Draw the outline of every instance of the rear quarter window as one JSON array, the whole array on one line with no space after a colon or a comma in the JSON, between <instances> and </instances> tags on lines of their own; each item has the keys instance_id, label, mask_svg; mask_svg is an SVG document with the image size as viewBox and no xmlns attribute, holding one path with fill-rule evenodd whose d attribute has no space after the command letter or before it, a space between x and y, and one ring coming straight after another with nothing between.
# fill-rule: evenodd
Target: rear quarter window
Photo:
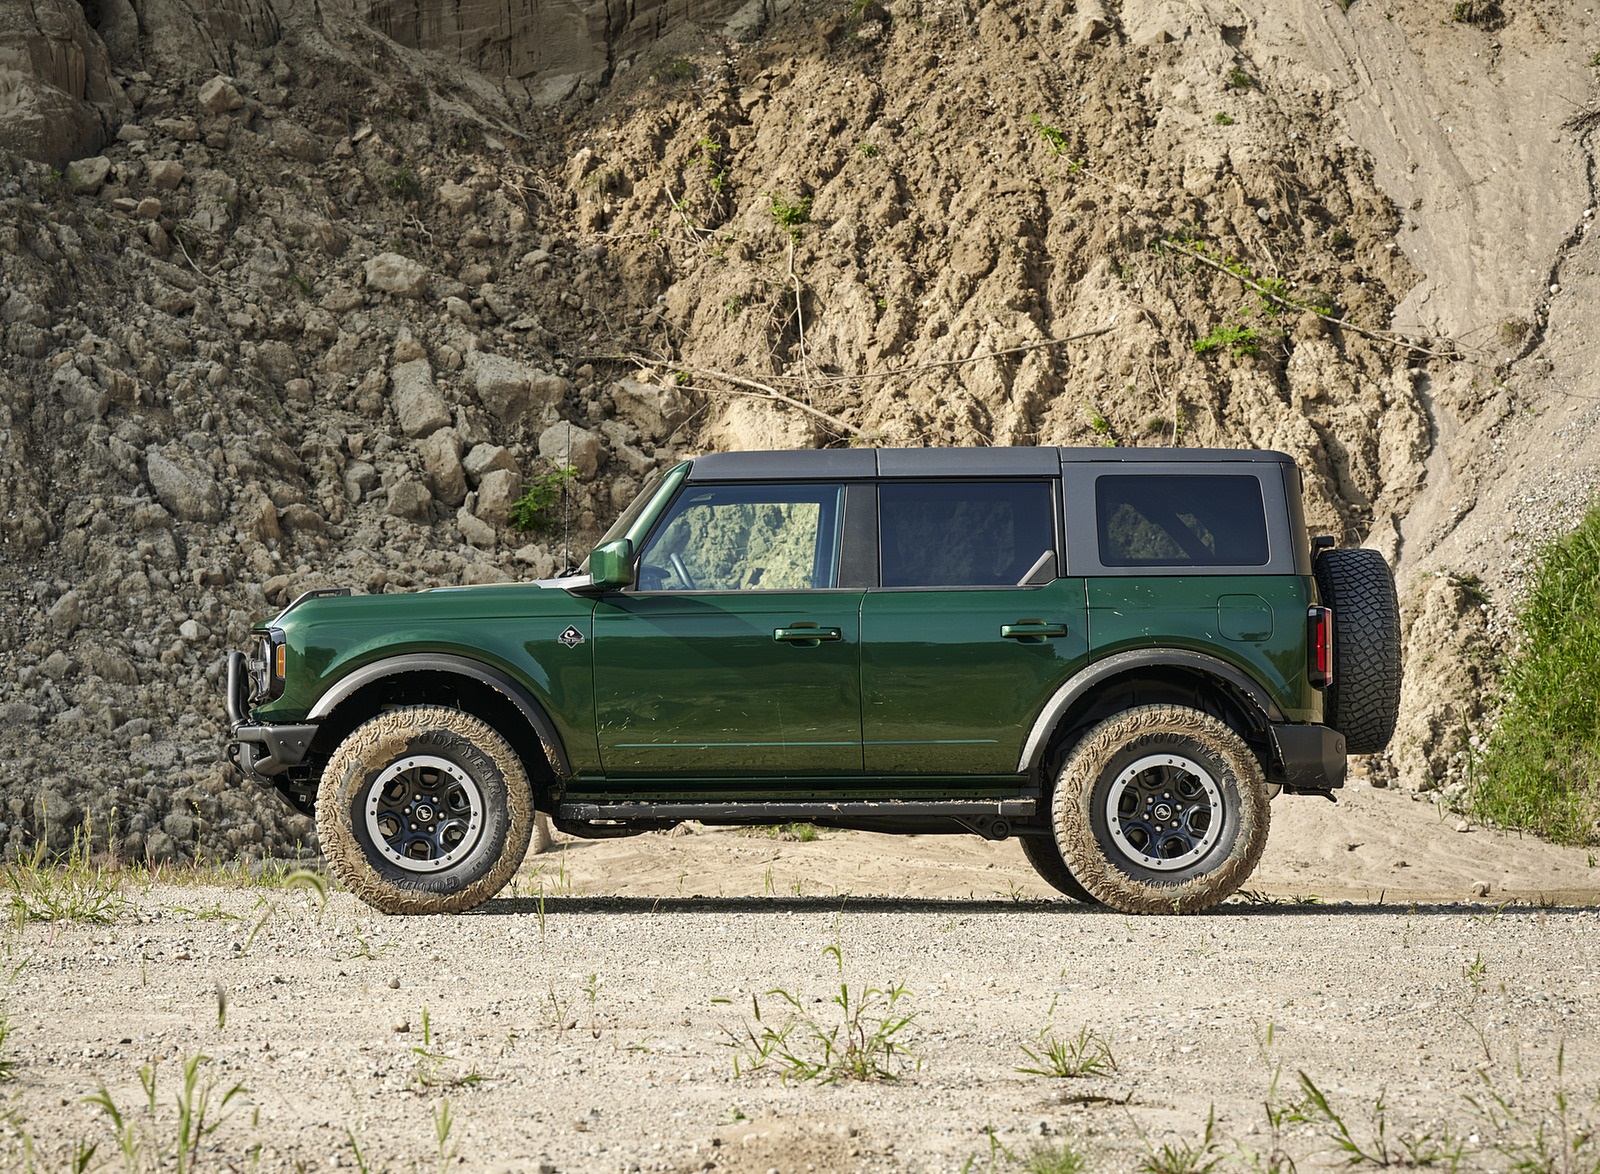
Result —
<instances>
[{"instance_id":1,"label":"rear quarter window","mask_svg":"<svg viewBox=\"0 0 1600 1174\"><path fill-rule=\"evenodd\" d=\"M1259 480L1251 475L1205 474L1161 475L1117 474L1096 477L1095 500L1100 564L1106 567L1264 567L1270 556L1265 509Z\"/></svg>"}]
</instances>

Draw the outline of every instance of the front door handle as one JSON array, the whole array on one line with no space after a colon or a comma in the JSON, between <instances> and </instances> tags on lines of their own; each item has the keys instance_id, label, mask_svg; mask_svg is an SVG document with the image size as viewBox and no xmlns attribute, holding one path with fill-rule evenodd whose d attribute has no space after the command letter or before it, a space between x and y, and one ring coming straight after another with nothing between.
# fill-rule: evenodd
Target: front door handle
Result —
<instances>
[{"instance_id":1,"label":"front door handle","mask_svg":"<svg viewBox=\"0 0 1600 1174\"><path fill-rule=\"evenodd\" d=\"M814 647L825 641L837 641L842 639L842 630L835 627L826 628L813 625L797 624L792 626L773 629L773 638L777 641L809 647Z\"/></svg>"},{"instance_id":2,"label":"front door handle","mask_svg":"<svg viewBox=\"0 0 1600 1174\"><path fill-rule=\"evenodd\" d=\"M1061 623L1052 623L1040 620L1024 620L1016 623L1002 625L1001 634L1003 638L1032 643L1042 643L1048 638L1066 636L1067 626Z\"/></svg>"}]
</instances>

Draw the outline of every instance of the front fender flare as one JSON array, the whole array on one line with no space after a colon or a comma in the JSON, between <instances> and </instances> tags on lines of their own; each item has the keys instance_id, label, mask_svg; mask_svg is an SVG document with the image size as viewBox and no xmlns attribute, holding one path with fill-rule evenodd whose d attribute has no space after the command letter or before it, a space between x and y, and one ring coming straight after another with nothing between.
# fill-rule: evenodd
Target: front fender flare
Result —
<instances>
[{"instance_id":1,"label":"front fender flare","mask_svg":"<svg viewBox=\"0 0 1600 1174\"><path fill-rule=\"evenodd\" d=\"M1255 705L1264 716L1264 723L1279 723L1286 720L1279 707L1260 685L1236 667L1216 657L1186 649L1152 648L1122 651L1090 664L1067 680L1054 694L1035 720L1023 748L1017 768L1019 774L1031 773L1038 765L1052 732L1062 716L1094 687L1104 681L1140 668L1175 667L1192 670L1221 679L1236 688Z\"/></svg>"},{"instance_id":2,"label":"front fender flare","mask_svg":"<svg viewBox=\"0 0 1600 1174\"><path fill-rule=\"evenodd\" d=\"M559 734L543 708L517 680L502 670L467 657L441 653L410 653L369 663L344 677L319 698L306 717L306 722L321 722L346 700L364 687L390 677L419 672L445 673L467 677L504 695L530 725L549 756L551 766L561 778L571 778L572 770Z\"/></svg>"}]
</instances>

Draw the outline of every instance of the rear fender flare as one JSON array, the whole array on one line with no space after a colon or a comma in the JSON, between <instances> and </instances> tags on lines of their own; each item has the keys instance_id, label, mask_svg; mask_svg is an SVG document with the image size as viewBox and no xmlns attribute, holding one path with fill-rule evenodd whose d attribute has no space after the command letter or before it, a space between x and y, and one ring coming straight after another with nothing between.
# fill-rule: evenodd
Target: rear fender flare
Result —
<instances>
[{"instance_id":1,"label":"rear fender flare","mask_svg":"<svg viewBox=\"0 0 1600 1174\"><path fill-rule=\"evenodd\" d=\"M1234 687L1263 714L1263 725L1285 721L1283 713L1267 692L1246 674L1234 666L1216 657L1186 649L1153 648L1130 650L1114 654L1085 667L1060 686L1035 720L1023 748L1017 768L1018 774L1030 774L1037 770L1049 745L1051 735L1062 717L1094 687L1107 680L1143 668L1183 668L1219 679Z\"/></svg>"}]
</instances>

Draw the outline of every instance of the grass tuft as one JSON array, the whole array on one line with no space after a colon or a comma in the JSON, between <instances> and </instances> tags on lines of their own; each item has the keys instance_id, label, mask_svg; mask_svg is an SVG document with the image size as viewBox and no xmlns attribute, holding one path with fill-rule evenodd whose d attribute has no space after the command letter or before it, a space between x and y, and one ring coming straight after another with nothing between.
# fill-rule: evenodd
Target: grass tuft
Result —
<instances>
[{"instance_id":1,"label":"grass tuft","mask_svg":"<svg viewBox=\"0 0 1600 1174\"><path fill-rule=\"evenodd\" d=\"M1519 614L1520 644L1507 666L1502 685L1507 701L1483 756L1471 765L1469 807L1476 817L1505 826L1520 828L1557 843L1584 844L1599 841L1600 799L1600 612L1595 607L1595 583L1600 581L1600 505L1595 505L1573 533L1547 546L1541 553L1529 595Z\"/></svg>"}]
</instances>

